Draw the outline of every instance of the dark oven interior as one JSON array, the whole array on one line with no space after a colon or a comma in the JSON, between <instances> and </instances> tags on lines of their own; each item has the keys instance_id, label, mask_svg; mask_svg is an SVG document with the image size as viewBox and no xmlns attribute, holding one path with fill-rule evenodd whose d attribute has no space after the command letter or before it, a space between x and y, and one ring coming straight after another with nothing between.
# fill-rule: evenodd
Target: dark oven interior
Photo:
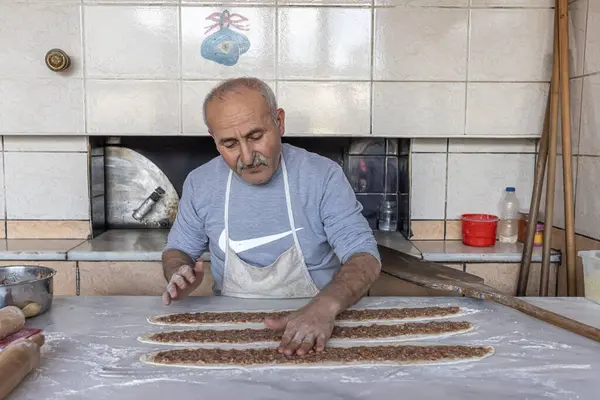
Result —
<instances>
[{"instance_id":1,"label":"dark oven interior","mask_svg":"<svg viewBox=\"0 0 600 400\"><path fill-rule=\"evenodd\" d=\"M130 214L140 206L140 200L146 199L155 189L150 183L144 183L145 176L152 172L166 177L176 195L180 197L184 180L190 171L219 155L212 138L203 136L193 137L172 136L164 137L150 137L127 136L123 137L95 137L90 139L92 148L91 176L92 182L92 208L94 236L107 229L132 228L170 228L169 219L163 219L155 224L129 218ZM284 137L283 141L331 159L341 165L363 208L363 214L373 229L377 231L380 208L383 201L395 201L398 223L398 230L408 237L410 229L409 163L410 139L327 137Z\"/></svg>"}]
</instances>

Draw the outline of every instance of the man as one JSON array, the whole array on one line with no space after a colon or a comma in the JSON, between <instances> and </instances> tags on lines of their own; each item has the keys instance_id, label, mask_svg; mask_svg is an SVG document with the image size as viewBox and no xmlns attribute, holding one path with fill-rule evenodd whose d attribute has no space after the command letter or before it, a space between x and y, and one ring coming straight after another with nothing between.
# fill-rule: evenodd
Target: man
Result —
<instances>
[{"instance_id":1,"label":"man","mask_svg":"<svg viewBox=\"0 0 600 400\"><path fill-rule=\"evenodd\" d=\"M361 213L362 208L341 168L331 160L281 142L285 129L285 112L279 108L272 90L261 80L250 78L239 78L222 82L207 95L203 107L205 122L221 156L191 171L185 180L177 217L168 237L168 243L162 257L164 273L168 283L163 299L165 304L184 297L198 287L203 277L202 253L209 249L215 293L222 295L249 298L312 298L307 305L281 319L266 319L265 324L270 328L284 333L278 350L286 355L303 355L312 350L322 351L331 335L336 316L361 298L380 274L380 258L372 231Z\"/></svg>"}]
</instances>

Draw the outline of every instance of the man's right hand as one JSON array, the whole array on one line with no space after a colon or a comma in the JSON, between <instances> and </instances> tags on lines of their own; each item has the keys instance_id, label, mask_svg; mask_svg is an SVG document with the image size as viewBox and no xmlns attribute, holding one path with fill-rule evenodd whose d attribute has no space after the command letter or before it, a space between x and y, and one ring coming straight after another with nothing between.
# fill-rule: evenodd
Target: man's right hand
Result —
<instances>
[{"instance_id":1,"label":"man's right hand","mask_svg":"<svg viewBox=\"0 0 600 400\"><path fill-rule=\"evenodd\" d=\"M200 285L203 279L203 259L198 259L193 267L185 265L180 266L173 274L162 296L163 302L165 305L169 305L173 300L179 300L186 297Z\"/></svg>"}]
</instances>

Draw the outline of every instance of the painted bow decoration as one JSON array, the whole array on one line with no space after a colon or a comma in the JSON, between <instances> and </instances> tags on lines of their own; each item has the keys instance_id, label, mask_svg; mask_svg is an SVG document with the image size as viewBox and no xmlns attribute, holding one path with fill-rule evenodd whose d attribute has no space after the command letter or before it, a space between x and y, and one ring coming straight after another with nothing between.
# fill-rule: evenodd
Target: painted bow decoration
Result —
<instances>
[{"instance_id":1,"label":"painted bow decoration","mask_svg":"<svg viewBox=\"0 0 600 400\"><path fill-rule=\"evenodd\" d=\"M216 22L206 27L205 35L219 27L219 30L206 37L201 46L201 56L206 59L226 66L232 66L237 64L240 56L248 51L250 47L250 42L246 36L230 29L232 27L244 31L250 30L245 23L249 19L237 13L230 14L228 10L224 10L223 12L210 14L205 20Z\"/></svg>"}]
</instances>

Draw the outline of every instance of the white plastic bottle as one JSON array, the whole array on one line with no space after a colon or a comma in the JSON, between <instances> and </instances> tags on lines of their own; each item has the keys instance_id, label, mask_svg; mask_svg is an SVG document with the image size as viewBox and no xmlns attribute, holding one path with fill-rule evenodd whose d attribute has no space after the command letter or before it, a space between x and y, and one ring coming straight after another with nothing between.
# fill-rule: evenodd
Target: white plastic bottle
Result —
<instances>
[{"instance_id":1,"label":"white plastic bottle","mask_svg":"<svg viewBox=\"0 0 600 400\"><path fill-rule=\"evenodd\" d=\"M514 187L506 187L504 195L500 203L500 216L498 224L498 241L504 243L516 243L518 237L519 211L519 204Z\"/></svg>"}]
</instances>

